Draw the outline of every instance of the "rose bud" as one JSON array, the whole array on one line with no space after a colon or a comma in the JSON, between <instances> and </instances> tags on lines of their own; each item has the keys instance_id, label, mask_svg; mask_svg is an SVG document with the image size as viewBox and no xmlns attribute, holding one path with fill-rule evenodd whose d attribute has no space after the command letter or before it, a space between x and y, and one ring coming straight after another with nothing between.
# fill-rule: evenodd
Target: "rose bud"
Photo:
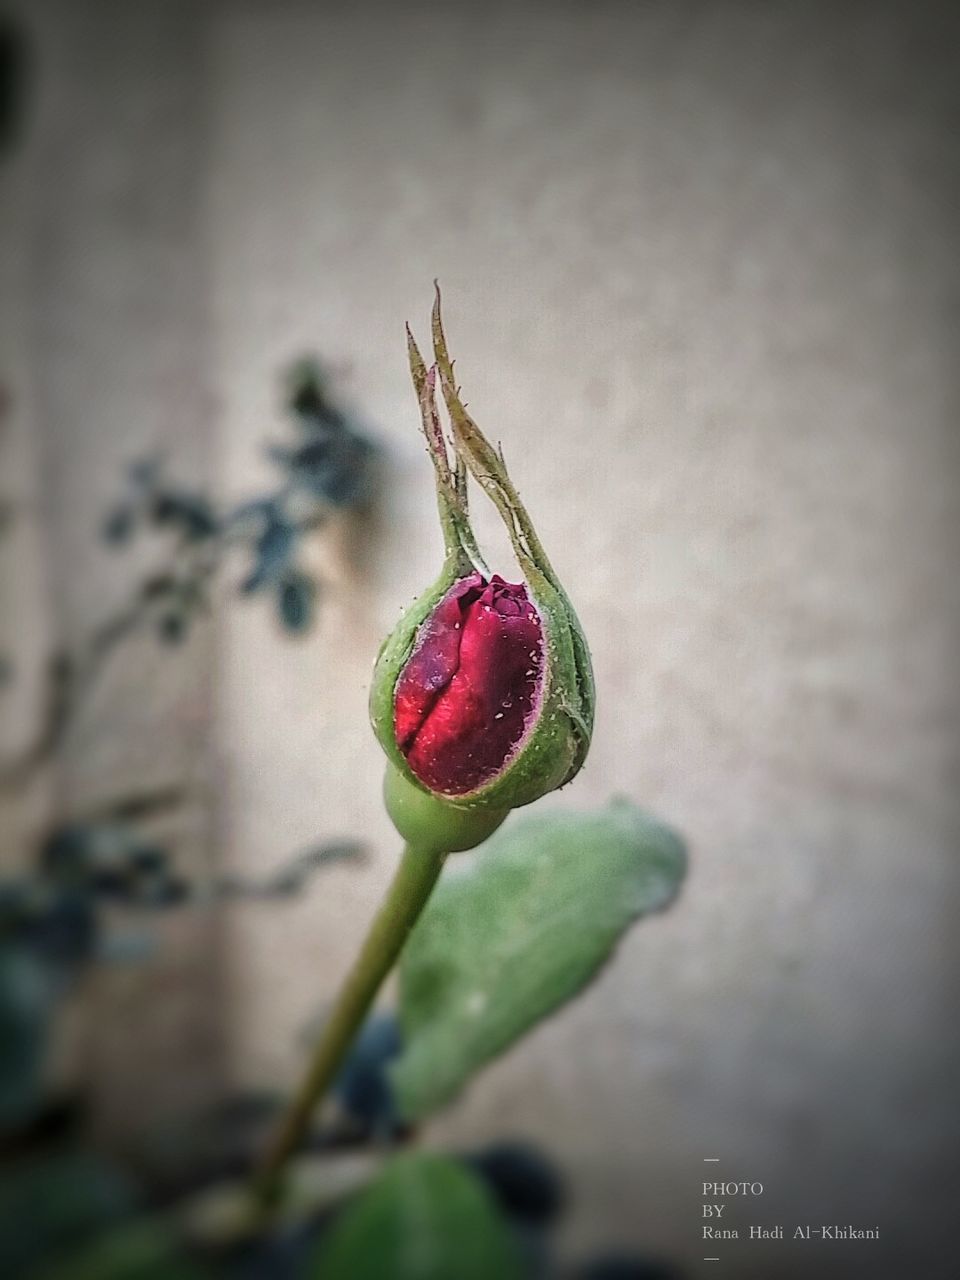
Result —
<instances>
[{"instance_id":1,"label":"rose bud","mask_svg":"<svg viewBox=\"0 0 960 1280\"><path fill-rule=\"evenodd\" d=\"M511 482L502 459L468 415L455 385L440 318L438 291L433 317L435 365L428 371L408 329L410 364L435 474L446 555L440 578L411 607L380 649L371 692L371 721L389 760L386 792L388 809L401 834L410 841L447 849L468 848L484 839L514 807L527 804L570 781L583 765L591 735L595 697L590 658L581 627ZM478 549L468 515L467 470L493 502L504 521L525 580L517 585L489 572ZM453 433L452 464L436 407L435 386L438 374Z\"/></svg>"}]
</instances>

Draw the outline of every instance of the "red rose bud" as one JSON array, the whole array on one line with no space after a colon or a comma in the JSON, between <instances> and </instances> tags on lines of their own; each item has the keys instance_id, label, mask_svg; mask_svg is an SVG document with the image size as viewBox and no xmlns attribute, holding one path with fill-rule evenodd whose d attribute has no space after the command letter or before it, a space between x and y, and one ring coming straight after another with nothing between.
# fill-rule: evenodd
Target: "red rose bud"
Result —
<instances>
[{"instance_id":1,"label":"red rose bud","mask_svg":"<svg viewBox=\"0 0 960 1280\"><path fill-rule=\"evenodd\" d=\"M578 619L549 562L502 461L464 409L455 385L440 318L438 293L433 320L435 366L428 371L411 336L409 342L411 367L435 474L446 555L440 578L407 612L378 655L371 695L371 715L376 733L389 758L387 797L389 812L405 838L421 845L433 841L449 850L471 847L489 834L511 808L526 804L573 779L586 757L593 722L594 688L588 650ZM477 547L468 515L467 471L498 507L526 581L515 585L489 573ZM449 457L435 402L435 386L438 373L453 432L453 461Z\"/></svg>"},{"instance_id":2,"label":"red rose bud","mask_svg":"<svg viewBox=\"0 0 960 1280\"><path fill-rule=\"evenodd\" d=\"M478 571L453 585L419 630L415 647L397 682L394 700L394 724L397 744L414 776L427 788L453 797L471 792L500 772L532 726L542 693L543 635L539 617L522 584L508 584L496 574L488 583Z\"/></svg>"}]
</instances>

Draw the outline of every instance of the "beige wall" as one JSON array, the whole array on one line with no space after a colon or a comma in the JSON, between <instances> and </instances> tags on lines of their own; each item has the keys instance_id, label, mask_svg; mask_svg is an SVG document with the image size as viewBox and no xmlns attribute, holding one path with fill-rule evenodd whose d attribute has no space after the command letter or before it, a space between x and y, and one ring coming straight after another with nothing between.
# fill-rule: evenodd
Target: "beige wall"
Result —
<instances>
[{"instance_id":1,"label":"beige wall","mask_svg":"<svg viewBox=\"0 0 960 1280\"><path fill-rule=\"evenodd\" d=\"M3 165L4 265L2 378L9 384L11 408L1 445L0 492L13 500L12 538L0 544L3 633L18 672L10 702L4 701L3 760L29 744L44 705L46 660L54 644L81 649L93 628L128 605L135 583L162 552L158 544L112 554L98 536L106 511L121 497L127 464L152 452L165 451L188 481L209 474L213 448L207 353L205 228L201 215L206 173L199 118L205 73L195 7L43 3L20 8L32 55L25 142ZM159 819L157 835L173 838L184 864L199 873L210 864L213 628L200 628L174 659L147 634L122 644L91 691L50 766L12 796L0 788L4 861L29 858L47 814L76 818L127 795L187 785L190 802ZM141 969L106 969L85 984L86 1025L68 1024L65 1075L86 1074L104 1126L121 1133L209 1099L222 1077L215 920L183 914L158 923L159 954Z\"/></svg>"},{"instance_id":2,"label":"beige wall","mask_svg":"<svg viewBox=\"0 0 960 1280\"><path fill-rule=\"evenodd\" d=\"M342 391L375 427L384 450L382 512L360 540L345 531L316 552L329 581L320 628L300 644L282 640L265 608L225 608L193 673L212 671L218 858L252 872L318 837L360 834L376 852L366 869L332 871L296 906L234 914L224 939L230 1072L238 1082L272 1082L293 1072L296 1033L330 996L391 869L397 847L379 807L380 756L364 719L369 670L379 639L439 564L429 476L404 363L403 320L425 337L433 276L440 276L458 371L475 416L503 448L592 642L602 702L589 766L559 804L588 806L622 791L674 823L689 837L694 861L685 897L673 913L637 930L592 992L489 1071L432 1134L443 1143L522 1133L555 1150L574 1178L570 1238L636 1241L697 1260L702 1156L720 1155L725 1174L767 1183L766 1215L878 1222L930 1277L946 1203L944 1129L954 1043L947 1040L948 903L957 841L957 437L951 367L957 285L948 200L958 161L944 115L954 94L949 25L936 8L889 5L387 6L236 4L150 7L153 36L116 6L74 6L73 53L107 22L116 57L167 68L159 104L130 124L126 104L142 83L87 80L80 56L73 91L97 105L101 133L130 128L125 164L149 174L151 155L181 157L146 202L188 200L193 220L168 226L157 273L163 340L184 344L156 380L131 379L127 359L150 365L160 340L148 317L66 292L48 266L46 305L101 338L67 362L60 330L44 331L41 363L56 358L79 425L54 538L66 600L103 572L73 547L134 419L142 440L168 439L231 496L254 490L263 475L259 447L278 428L276 371L293 353L314 348L343 372ZM105 268L137 272L144 247L102 190L85 209L83 255L99 244ZM121 689L104 752L138 751ZM89 145L60 159L88 174L100 153ZM60 442L68 428L51 411L40 430Z\"/></svg>"}]
</instances>

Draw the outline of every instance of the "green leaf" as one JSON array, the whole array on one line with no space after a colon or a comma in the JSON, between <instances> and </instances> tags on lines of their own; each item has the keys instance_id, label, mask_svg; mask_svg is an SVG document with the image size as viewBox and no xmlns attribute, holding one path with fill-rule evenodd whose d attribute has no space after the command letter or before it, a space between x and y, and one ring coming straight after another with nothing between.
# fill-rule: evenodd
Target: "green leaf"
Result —
<instances>
[{"instance_id":1,"label":"green leaf","mask_svg":"<svg viewBox=\"0 0 960 1280\"><path fill-rule=\"evenodd\" d=\"M405 1049L390 1071L400 1113L416 1120L454 1097L473 1073L583 988L609 957L622 934L639 917L667 906L677 893L686 868L685 848L678 836L627 802L617 801L599 812L537 814L510 822L483 845L465 869L448 866L405 949L400 967L400 1013Z\"/></svg>"},{"instance_id":2,"label":"green leaf","mask_svg":"<svg viewBox=\"0 0 960 1280\"><path fill-rule=\"evenodd\" d=\"M43 1096L43 1073L49 1026L55 1007L55 994L49 975L38 956L24 948L0 945L0 1138L26 1124L41 1103ZM10 898L15 893L14 886L6 886Z\"/></svg>"},{"instance_id":3,"label":"green leaf","mask_svg":"<svg viewBox=\"0 0 960 1280\"><path fill-rule=\"evenodd\" d=\"M181 1253L175 1239L161 1227L146 1223L133 1223L103 1235L93 1243L72 1251L40 1272L36 1280L210 1280L210 1272Z\"/></svg>"},{"instance_id":4,"label":"green leaf","mask_svg":"<svg viewBox=\"0 0 960 1280\"><path fill-rule=\"evenodd\" d=\"M132 1187L118 1171L91 1152L76 1146L34 1154L11 1164L0 1179L0 1277L32 1275L41 1261L65 1252L72 1255L83 1247L93 1234L106 1230L131 1211L135 1200Z\"/></svg>"},{"instance_id":5,"label":"green leaf","mask_svg":"<svg viewBox=\"0 0 960 1280\"><path fill-rule=\"evenodd\" d=\"M430 1152L411 1152L392 1159L376 1182L345 1210L316 1249L307 1271L308 1280L456 1280L521 1280L523 1273L516 1244L484 1185L460 1164Z\"/></svg>"},{"instance_id":6,"label":"green leaf","mask_svg":"<svg viewBox=\"0 0 960 1280\"><path fill-rule=\"evenodd\" d=\"M313 617L315 593L315 585L309 576L298 571L290 571L281 581L278 587L277 606L281 621L287 630L293 632L303 632L310 627Z\"/></svg>"}]
</instances>

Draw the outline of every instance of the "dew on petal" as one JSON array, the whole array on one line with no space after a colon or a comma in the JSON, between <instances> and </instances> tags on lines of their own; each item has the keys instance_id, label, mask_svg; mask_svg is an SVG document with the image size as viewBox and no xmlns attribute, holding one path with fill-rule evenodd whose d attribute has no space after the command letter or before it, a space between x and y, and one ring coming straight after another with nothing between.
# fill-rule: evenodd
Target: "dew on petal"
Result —
<instances>
[{"instance_id":1,"label":"dew on petal","mask_svg":"<svg viewBox=\"0 0 960 1280\"><path fill-rule=\"evenodd\" d=\"M414 775L433 791L460 796L485 784L502 769L527 733L532 732L532 713L538 693L537 674L544 660L543 635L538 613L530 606L524 584L510 584L496 576L486 583L478 572L456 583L421 627L412 655L397 682L394 701L396 741Z\"/></svg>"}]
</instances>

